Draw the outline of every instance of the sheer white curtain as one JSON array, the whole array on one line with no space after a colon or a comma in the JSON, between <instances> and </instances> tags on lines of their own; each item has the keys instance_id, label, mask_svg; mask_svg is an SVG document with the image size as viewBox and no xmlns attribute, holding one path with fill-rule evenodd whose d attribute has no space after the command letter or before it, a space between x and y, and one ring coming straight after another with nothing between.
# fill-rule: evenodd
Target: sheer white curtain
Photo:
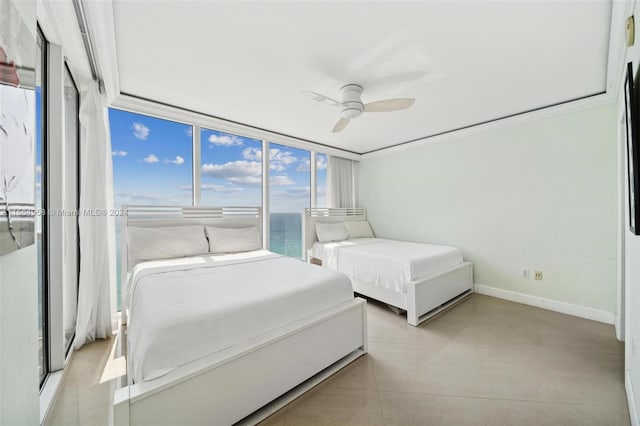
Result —
<instances>
[{"instance_id":1,"label":"sheer white curtain","mask_svg":"<svg viewBox=\"0 0 640 426\"><path fill-rule=\"evenodd\" d=\"M354 161L332 156L330 155L327 170L327 192L328 206L336 208L348 208L355 207L355 163Z\"/></svg>"},{"instance_id":2,"label":"sheer white curtain","mask_svg":"<svg viewBox=\"0 0 640 426\"><path fill-rule=\"evenodd\" d=\"M81 93L80 117L81 135L81 160L80 164L81 184L79 225L80 243L80 271L75 349L93 340L110 336L115 328L115 310L112 301L112 291L115 287L116 270L115 257L115 226L113 217L108 215L109 209L113 209L113 173L107 104L106 97L99 92L97 84L93 81L88 90Z\"/></svg>"}]
</instances>

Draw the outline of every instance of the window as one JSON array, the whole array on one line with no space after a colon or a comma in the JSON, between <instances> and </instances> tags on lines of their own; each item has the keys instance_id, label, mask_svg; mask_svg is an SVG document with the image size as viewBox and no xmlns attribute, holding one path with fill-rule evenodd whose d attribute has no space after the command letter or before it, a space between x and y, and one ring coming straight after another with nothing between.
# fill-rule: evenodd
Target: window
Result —
<instances>
[{"instance_id":1,"label":"window","mask_svg":"<svg viewBox=\"0 0 640 426\"><path fill-rule=\"evenodd\" d=\"M212 130L202 129L201 136L201 204L215 206L262 206L262 141Z\"/></svg>"},{"instance_id":2,"label":"window","mask_svg":"<svg viewBox=\"0 0 640 426\"><path fill-rule=\"evenodd\" d=\"M193 169L193 126L162 119L110 108L109 114L114 176L115 207L119 208L123 205L191 205L193 201L192 177ZM118 218L116 224L117 268L118 283L117 288L118 310L121 305L121 272L120 227Z\"/></svg>"},{"instance_id":3,"label":"window","mask_svg":"<svg viewBox=\"0 0 640 426\"><path fill-rule=\"evenodd\" d=\"M313 165L311 151L286 146L195 125L185 124L116 109L109 110L114 176L115 207L119 208L123 205L191 205L195 203L206 206L261 206L269 224L269 250L300 259L304 258L302 243L302 220L304 209L311 206L327 207L327 168L329 158L327 154L316 153ZM118 308L121 302L121 278L120 226L117 222L116 231L118 283ZM268 168L263 166L264 143L269 146ZM268 185L269 203L263 202L263 185ZM314 192L311 186L313 171L316 175ZM263 176L263 167L269 171ZM194 181L200 185L194 188ZM313 191L316 195L312 201Z\"/></svg>"},{"instance_id":4,"label":"window","mask_svg":"<svg viewBox=\"0 0 640 426\"><path fill-rule=\"evenodd\" d=\"M78 295L79 260L78 215L64 215L63 220L63 236L64 240L63 251L64 266L62 288L63 313L62 317L65 354L69 349L75 335ZM70 211L79 209L79 102L78 91L68 68L64 68L64 95L65 107L64 112L65 130L64 153L65 157L64 178L67 188L65 192L65 208Z\"/></svg>"},{"instance_id":5,"label":"window","mask_svg":"<svg viewBox=\"0 0 640 426\"><path fill-rule=\"evenodd\" d=\"M270 214L269 231L269 249L274 252L301 259L303 258L302 239L302 217L305 208L310 206L310 185L311 171L310 152L303 150L275 144L270 144L269 175Z\"/></svg>"},{"instance_id":6,"label":"window","mask_svg":"<svg viewBox=\"0 0 640 426\"><path fill-rule=\"evenodd\" d=\"M317 199L316 202L316 207L328 207L327 200L327 177L328 155L318 153L316 156L316 195Z\"/></svg>"},{"instance_id":7,"label":"window","mask_svg":"<svg viewBox=\"0 0 640 426\"><path fill-rule=\"evenodd\" d=\"M46 70L47 42L39 31L37 39L36 90L36 156L35 160L36 174L36 210L41 211L47 209L47 193L46 189L47 179L47 151L46 128L46 82L47 74ZM41 388L49 372L48 355L48 298L47 291L48 287L47 240L47 225L46 216L42 214L36 214L36 237L38 264L38 337L39 353L38 355L40 384Z\"/></svg>"}]
</instances>

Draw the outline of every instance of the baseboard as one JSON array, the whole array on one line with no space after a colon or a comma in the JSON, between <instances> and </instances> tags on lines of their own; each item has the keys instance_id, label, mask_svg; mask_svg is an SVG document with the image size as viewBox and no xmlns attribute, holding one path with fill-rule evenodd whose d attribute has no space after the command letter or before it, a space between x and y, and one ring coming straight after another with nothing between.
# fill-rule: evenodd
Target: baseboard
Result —
<instances>
[{"instance_id":1,"label":"baseboard","mask_svg":"<svg viewBox=\"0 0 640 426\"><path fill-rule=\"evenodd\" d=\"M624 324L623 320L619 314L615 314L615 331L617 340L624 343L625 339Z\"/></svg>"},{"instance_id":2,"label":"baseboard","mask_svg":"<svg viewBox=\"0 0 640 426\"><path fill-rule=\"evenodd\" d=\"M634 396L633 386L630 375L628 369L625 372L625 387L627 398L629 413L632 426L640 426L639 417L635 400L635 394Z\"/></svg>"},{"instance_id":3,"label":"baseboard","mask_svg":"<svg viewBox=\"0 0 640 426\"><path fill-rule=\"evenodd\" d=\"M511 291L479 284L474 284L475 292L494 297L541 308L557 312L587 319L613 325L615 322L615 314L613 313L550 299Z\"/></svg>"}]
</instances>

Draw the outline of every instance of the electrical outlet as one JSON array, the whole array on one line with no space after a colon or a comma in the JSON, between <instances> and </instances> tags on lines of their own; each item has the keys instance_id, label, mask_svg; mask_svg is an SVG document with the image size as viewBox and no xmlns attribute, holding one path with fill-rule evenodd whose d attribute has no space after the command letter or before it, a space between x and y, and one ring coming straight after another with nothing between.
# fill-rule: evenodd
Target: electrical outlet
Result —
<instances>
[{"instance_id":1,"label":"electrical outlet","mask_svg":"<svg viewBox=\"0 0 640 426\"><path fill-rule=\"evenodd\" d=\"M534 271L534 279L537 280L541 280L543 279L543 275L542 271Z\"/></svg>"},{"instance_id":2,"label":"electrical outlet","mask_svg":"<svg viewBox=\"0 0 640 426\"><path fill-rule=\"evenodd\" d=\"M525 268L522 268L521 271L521 277L524 278L529 278L530 274L529 273L529 269Z\"/></svg>"}]
</instances>

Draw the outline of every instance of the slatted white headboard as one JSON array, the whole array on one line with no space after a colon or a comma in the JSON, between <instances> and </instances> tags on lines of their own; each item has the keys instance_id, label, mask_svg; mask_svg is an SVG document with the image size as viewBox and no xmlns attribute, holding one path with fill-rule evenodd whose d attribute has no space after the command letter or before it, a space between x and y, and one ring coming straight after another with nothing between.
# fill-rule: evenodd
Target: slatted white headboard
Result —
<instances>
[{"instance_id":1,"label":"slatted white headboard","mask_svg":"<svg viewBox=\"0 0 640 426\"><path fill-rule=\"evenodd\" d=\"M186 206L159 206L129 205L122 208L128 213L122 217L121 240L121 278L122 287L127 281L127 275L130 270L128 259L127 228L132 226L137 227L151 227L174 226L193 224L212 225L219 227L241 227L257 225L262 236L262 209L258 207L218 207Z\"/></svg>"},{"instance_id":2,"label":"slatted white headboard","mask_svg":"<svg viewBox=\"0 0 640 426\"><path fill-rule=\"evenodd\" d=\"M307 252L317 240L315 225L317 222L330 223L349 221L367 221L366 208L306 208L303 220L303 239L304 255L307 260Z\"/></svg>"}]
</instances>

